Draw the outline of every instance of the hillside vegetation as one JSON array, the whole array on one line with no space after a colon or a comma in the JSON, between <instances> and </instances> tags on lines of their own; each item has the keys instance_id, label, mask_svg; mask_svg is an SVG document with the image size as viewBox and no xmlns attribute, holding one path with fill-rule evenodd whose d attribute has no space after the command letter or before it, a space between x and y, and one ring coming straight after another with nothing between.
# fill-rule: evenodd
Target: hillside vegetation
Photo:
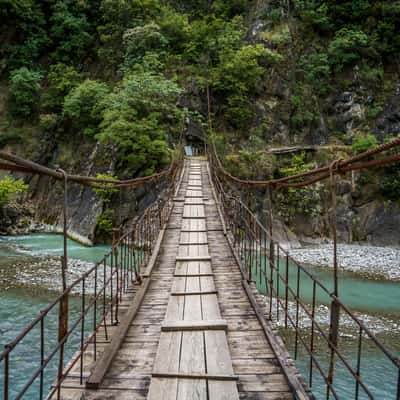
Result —
<instances>
[{"instance_id":1,"label":"hillside vegetation","mask_svg":"<svg viewBox=\"0 0 400 400\"><path fill-rule=\"evenodd\" d=\"M0 147L9 146L23 150L25 156L47 163L55 153L58 161L70 165L75 157L85 158L94 145L105 148L104 155L114 161L100 172L111 172L120 177L151 174L168 164L184 122L207 126L209 93L213 128L225 163L232 172L243 177L264 179L286 175L373 147L400 134L400 1L344 0L214 0L0 0L0 37L2 44L0 48ZM385 168L383 176L367 174L360 177L368 184L368 197L397 202L400 196L400 166ZM323 146L316 154L304 153L281 157L270 155L267 148L290 144ZM287 223L296 213L317 212L308 203L298 209L292 206L305 194L297 192L286 197L285 216ZM308 201L313 205L317 189Z\"/></svg>"}]
</instances>

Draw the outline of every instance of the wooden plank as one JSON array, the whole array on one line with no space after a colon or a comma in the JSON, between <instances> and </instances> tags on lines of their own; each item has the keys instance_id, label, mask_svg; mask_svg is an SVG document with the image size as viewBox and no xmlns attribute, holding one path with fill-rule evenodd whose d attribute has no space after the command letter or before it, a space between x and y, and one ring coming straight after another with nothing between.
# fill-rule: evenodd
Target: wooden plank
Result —
<instances>
[{"instance_id":1,"label":"wooden plank","mask_svg":"<svg viewBox=\"0 0 400 400\"><path fill-rule=\"evenodd\" d=\"M177 277L175 278L174 278L171 291L174 292L184 292L186 289L186 277Z\"/></svg>"},{"instance_id":2,"label":"wooden plank","mask_svg":"<svg viewBox=\"0 0 400 400\"><path fill-rule=\"evenodd\" d=\"M178 244L183 245L194 245L192 244L202 245L204 246L209 244L208 241L201 242L187 241L183 241ZM187 233L189 233L188 231ZM200 233L199 231L198 233Z\"/></svg>"},{"instance_id":3,"label":"wooden plank","mask_svg":"<svg viewBox=\"0 0 400 400\"><path fill-rule=\"evenodd\" d=\"M239 395L236 383L235 382L231 382L209 381L208 384L209 400L239 400Z\"/></svg>"},{"instance_id":4,"label":"wooden plank","mask_svg":"<svg viewBox=\"0 0 400 400\"><path fill-rule=\"evenodd\" d=\"M185 198L203 198L203 194L202 190L187 190L185 196Z\"/></svg>"},{"instance_id":5,"label":"wooden plank","mask_svg":"<svg viewBox=\"0 0 400 400\"><path fill-rule=\"evenodd\" d=\"M178 251L178 257L198 257L209 256L208 250L208 246L207 245L197 244L191 244L187 245L180 245Z\"/></svg>"},{"instance_id":6,"label":"wooden plank","mask_svg":"<svg viewBox=\"0 0 400 400\"><path fill-rule=\"evenodd\" d=\"M186 280L186 288L185 292L190 293L199 292L201 291L200 284L200 279L197 277L187 277Z\"/></svg>"},{"instance_id":7,"label":"wooden plank","mask_svg":"<svg viewBox=\"0 0 400 400\"><path fill-rule=\"evenodd\" d=\"M209 262L200 262L199 265L199 273L202 274L202 273L207 274L212 274L213 272L211 267L211 263ZM190 268L188 266L188 273L190 272Z\"/></svg>"},{"instance_id":8,"label":"wooden plank","mask_svg":"<svg viewBox=\"0 0 400 400\"><path fill-rule=\"evenodd\" d=\"M188 332L184 331L182 335L181 353L179 367L179 372L191 374L192 373L198 374L200 373L204 374L206 371L205 361L204 346L204 341L203 332L194 331Z\"/></svg>"},{"instance_id":9,"label":"wooden plank","mask_svg":"<svg viewBox=\"0 0 400 400\"><path fill-rule=\"evenodd\" d=\"M205 218L205 212L204 205L202 205L184 204L183 217L184 218Z\"/></svg>"},{"instance_id":10,"label":"wooden plank","mask_svg":"<svg viewBox=\"0 0 400 400\"><path fill-rule=\"evenodd\" d=\"M183 297L177 296L173 296L169 298L169 300L165 317L166 320L183 320L184 314L185 298Z\"/></svg>"},{"instance_id":11,"label":"wooden plank","mask_svg":"<svg viewBox=\"0 0 400 400\"><path fill-rule=\"evenodd\" d=\"M162 323L161 330L162 332L181 331L206 330L213 330L226 331L228 326L226 320L221 319L221 320L194 321L165 321Z\"/></svg>"},{"instance_id":12,"label":"wooden plank","mask_svg":"<svg viewBox=\"0 0 400 400\"><path fill-rule=\"evenodd\" d=\"M200 277L200 285L201 291L207 292L211 292L216 291L216 289L213 277L211 276L204 276Z\"/></svg>"},{"instance_id":13,"label":"wooden plank","mask_svg":"<svg viewBox=\"0 0 400 400\"><path fill-rule=\"evenodd\" d=\"M208 400L207 391L207 386L206 381L202 380L189 380L185 379L178 381L178 387L177 400Z\"/></svg>"},{"instance_id":14,"label":"wooden plank","mask_svg":"<svg viewBox=\"0 0 400 400\"><path fill-rule=\"evenodd\" d=\"M177 262L176 265L175 276L213 276L213 273L211 267L211 263L207 261L193 261L191 262Z\"/></svg>"},{"instance_id":15,"label":"wooden plank","mask_svg":"<svg viewBox=\"0 0 400 400\"><path fill-rule=\"evenodd\" d=\"M92 389L97 389L100 385L117 353L130 327L132 320L136 315L142 302L150 283L150 278L144 278L140 289L137 293L132 304L127 312L124 316L123 320L118 327L106 349L96 363L93 371L86 383L86 387Z\"/></svg>"},{"instance_id":16,"label":"wooden plank","mask_svg":"<svg viewBox=\"0 0 400 400\"><path fill-rule=\"evenodd\" d=\"M161 333L160 338L159 344L153 370L156 371L162 371L168 373L179 373L179 365L180 351L182 340L182 332L176 331L166 331Z\"/></svg>"},{"instance_id":17,"label":"wooden plank","mask_svg":"<svg viewBox=\"0 0 400 400\"><path fill-rule=\"evenodd\" d=\"M203 256L191 256L193 257L187 256L177 256L176 259L177 262L188 261L190 262L195 261L211 261L211 256L207 256L205 255Z\"/></svg>"},{"instance_id":18,"label":"wooden plank","mask_svg":"<svg viewBox=\"0 0 400 400\"><path fill-rule=\"evenodd\" d=\"M200 291L190 292L186 291L182 292L171 292L171 296L185 296L204 295L214 295L218 294L218 291L216 290L212 290L214 291Z\"/></svg>"},{"instance_id":19,"label":"wooden plank","mask_svg":"<svg viewBox=\"0 0 400 400\"><path fill-rule=\"evenodd\" d=\"M178 378L152 378L147 399L150 400L161 400L159 399L168 400L176 400L178 389Z\"/></svg>"},{"instance_id":20,"label":"wooden plank","mask_svg":"<svg viewBox=\"0 0 400 400\"><path fill-rule=\"evenodd\" d=\"M189 198L185 198L187 199L183 199L184 204L191 205L205 205L205 201L204 203L203 199Z\"/></svg>"},{"instance_id":21,"label":"wooden plank","mask_svg":"<svg viewBox=\"0 0 400 400\"><path fill-rule=\"evenodd\" d=\"M221 315L220 311L216 294L212 294L208 295L203 295L202 294L201 299L203 314L203 319L205 320L209 320L220 319Z\"/></svg>"},{"instance_id":22,"label":"wooden plank","mask_svg":"<svg viewBox=\"0 0 400 400\"><path fill-rule=\"evenodd\" d=\"M187 232L185 231L194 232L206 232L206 223L205 219L185 219L183 220L182 221L181 232Z\"/></svg>"},{"instance_id":23,"label":"wooden plank","mask_svg":"<svg viewBox=\"0 0 400 400\"><path fill-rule=\"evenodd\" d=\"M207 372L211 374L221 374L232 375L233 373L232 363L228 346L226 335L225 331L204 331L205 339L206 356L207 364Z\"/></svg>"},{"instance_id":24,"label":"wooden plank","mask_svg":"<svg viewBox=\"0 0 400 400\"><path fill-rule=\"evenodd\" d=\"M183 298L184 300L184 310L183 319L187 321L191 321L202 320L202 309L201 304L200 295L190 295L188 296L172 296L171 298L177 297L178 298Z\"/></svg>"},{"instance_id":25,"label":"wooden plank","mask_svg":"<svg viewBox=\"0 0 400 400\"><path fill-rule=\"evenodd\" d=\"M160 372L157 372L159 371L151 373L152 377L161 378L168 378L191 379L202 379L212 381L212 380L227 381L238 381L238 378L239 379L237 375L214 375L206 373L178 373L176 374Z\"/></svg>"},{"instance_id":26,"label":"wooden plank","mask_svg":"<svg viewBox=\"0 0 400 400\"><path fill-rule=\"evenodd\" d=\"M182 275L186 276L188 271L188 265L191 263L187 262L176 262L175 275ZM195 261L194 264L197 264Z\"/></svg>"}]
</instances>

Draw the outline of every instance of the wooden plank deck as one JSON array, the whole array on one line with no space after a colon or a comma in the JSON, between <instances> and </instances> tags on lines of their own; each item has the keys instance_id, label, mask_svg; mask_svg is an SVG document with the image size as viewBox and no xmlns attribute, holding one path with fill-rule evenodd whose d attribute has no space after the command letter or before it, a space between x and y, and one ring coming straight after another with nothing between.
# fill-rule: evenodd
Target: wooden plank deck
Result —
<instances>
[{"instance_id":1,"label":"wooden plank deck","mask_svg":"<svg viewBox=\"0 0 400 400\"><path fill-rule=\"evenodd\" d=\"M190 159L186 169L150 280L149 288L137 313L130 325L125 338L98 390L89 389L80 384L77 369L73 369L63 384L61 398L68 400L88 399L173 400L283 400L295 398L274 353L243 286L241 273L224 234L209 179L206 160ZM93 355L90 349L85 356L85 379L94 367ZM97 345L97 351L100 355L111 340L99 332L100 341ZM127 309L137 288L132 288L132 295L124 299L122 310Z\"/></svg>"}]
</instances>

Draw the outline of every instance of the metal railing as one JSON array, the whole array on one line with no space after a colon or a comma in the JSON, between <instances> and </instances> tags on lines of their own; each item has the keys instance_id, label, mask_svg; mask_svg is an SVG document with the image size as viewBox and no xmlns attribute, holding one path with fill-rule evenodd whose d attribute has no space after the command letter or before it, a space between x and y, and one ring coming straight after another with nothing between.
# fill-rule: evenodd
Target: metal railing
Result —
<instances>
[{"instance_id":1,"label":"metal railing","mask_svg":"<svg viewBox=\"0 0 400 400\"><path fill-rule=\"evenodd\" d=\"M306 359L307 383L312 390L316 380L323 386L324 398L357 399L364 398L380 400L380 396L375 395L367 377L363 377L363 355L373 348L385 362L387 373L386 377L393 389L391 393L387 393L385 399L400 399L400 359L384 345L357 315L348 308L340 299L335 288L328 288L322 283L305 267L301 265L292 258L287 250L274 240L272 233L272 202L270 202L270 223L267 229L249 208L236 196L232 195L232 186L227 182L223 183L224 175L219 173L213 154L210 154L211 176L226 226L228 239L240 262L242 271L248 281L256 283L257 288L266 294L267 313L266 318L282 324L281 335L294 360L298 359L300 354ZM345 395L335 384L335 377L337 373L348 374L352 388L348 388ZM329 310L328 324L321 321L320 304L325 304ZM303 288L307 286L311 288L311 296L305 294ZM348 341L349 331L357 340Z\"/></svg>"},{"instance_id":2,"label":"metal railing","mask_svg":"<svg viewBox=\"0 0 400 400\"><path fill-rule=\"evenodd\" d=\"M92 361L96 361L98 346L109 340L110 332L120 321L120 305L124 295L131 291L133 283L140 284L141 280L140 276L141 270L149 261L158 236L170 213L182 165L179 161L169 176L169 185L162 196L151 204L133 224L120 236L120 229L115 229L113 243L110 252L78 279L73 282L48 306L11 342L5 345L5 349L0 355L0 389L3 400L20 399L30 391L39 399L55 397L60 400L62 384L71 370L78 365L80 385L85 378L84 373L85 356L91 357ZM30 376L14 376L22 363L33 362ZM28 348L28 354L21 355ZM58 329L54 320L58 319ZM64 333L60 335L61 325Z\"/></svg>"}]
</instances>

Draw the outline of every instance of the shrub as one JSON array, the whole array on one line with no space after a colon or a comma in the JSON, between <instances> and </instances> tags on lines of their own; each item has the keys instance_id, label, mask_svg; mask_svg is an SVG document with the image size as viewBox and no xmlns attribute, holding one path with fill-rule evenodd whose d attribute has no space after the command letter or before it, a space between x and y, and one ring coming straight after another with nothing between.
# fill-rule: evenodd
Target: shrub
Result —
<instances>
[{"instance_id":1,"label":"shrub","mask_svg":"<svg viewBox=\"0 0 400 400\"><path fill-rule=\"evenodd\" d=\"M383 106L379 103L374 103L369 105L368 104L366 111L367 118L371 119L375 119L383 110Z\"/></svg>"},{"instance_id":2,"label":"shrub","mask_svg":"<svg viewBox=\"0 0 400 400\"><path fill-rule=\"evenodd\" d=\"M368 134L366 135L362 135L356 136L353 138L352 145L353 153L358 154L365 152L374 148L377 147L378 143L376 138L372 134Z\"/></svg>"},{"instance_id":3,"label":"shrub","mask_svg":"<svg viewBox=\"0 0 400 400\"><path fill-rule=\"evenodd\" d=\"M47 131L51 130L56 124L57 120L57 115L55 114L41 114L39 117L39 125L42 130Z\"/></svg>"},{"instance_id":4,"label":"shrub","mask_svg":"<svg viewBox=\"0 0 400 400\"><path fill-rule=\"evenodd\" d=\"M351 64L359 60L366 52L369 41L368 36L363 32L364 31L346 28L341 28L336 34L334 38L329 45L328 50L332 64L338 69L340 69L344 66Z\"/></svg>"},{"instance_id":5,"label":"shrub","mask_svg":"<svg viewBox=\"0 0 400 400\"><path fill-rule=\"evenodd\" d=\"M326 32L331 30L332 26L332 21L329 15L329 7L327 3L321 2L317 2L310 0L294 0L294 4L296 12L297 12L304 24L322 32Z\"/></svg>"},{"instance_id":6,"label":"shrub","mask_svg":"<svg viewBox=\"0 0 400 400\"><path fill-rule=\"evenodd\" d=\"M106 96L109 92L107 85L93 80L86 80L78 86L73 89L65 98L63 109L64 116L70 118L76 127L83 129L84 134L88 137L92 137L96 134L98 126L102 119L102 112L105 105L104 101Z\"/></svg>"},{"instance_id":7,"label":"shrub","mask_svg":"<svg viewBox=\"0 0 400 400\"><path fill-rule=\"evenodd\" d=\"M161 34L159 25L151 23L146 25L133 28L126 31L123 36L123 41L125 49L124 65L128 68L142 59L147 52L160 52L167 46L167 39Z\"/></svg>"},{"instance_id":8,"label":"shrub","mask_svg":"<svg viewBox=\"0 0 400 400\"><path fill-rule=\"evenodd\" d=\"M82 74L79 73L72 67L62 63L58 63L50 66L47 78L48 82L48 90L43 96L43 100L44 106L56 111L61 111L65 96L74 88L82 82L83 78Z\"/></svg>"},{"instance_id":9,"label":"shrub","mask_svg":"<svg viewBox=\"0 0 400 400\"><path fill-rule=\"evenodd\" d=\"M213 3L212 7L216 14L221 16L225 18L231 18L237 15L243 14L245 12L248 5L248 0L217 0Z\"/></svg>"},{"instance_id":10,"label":"shrub","mask_svg":"<svg viewBox=\"0 0 400 400\"><path fill-rule=\"evenodd\" d=\"M27 190L28 187L21 178L17 180L9 176L5 176L4 178L0 180L0 207L5 205L8 202L14 198L17 194Z\"/></svg>"},{"instance_id":11,"label":"shrub","mask_svg":"<svg viewBox=\"0 0 400 400\"><path fill-rule=\"evenodd\" d=\"M96 222L96 235L102 237L109 237L111 234L113 229L113 225L114 211L111 209L107 209L101 214L97 217Z\"/></svg>"},{"instance_id":12,"label":"shrub","mask_svg":"<svg viewBox=\"0 0 400 400\"><path fill-rule=\"evenodd\" d=\"M260 64L263 62L273 65L281 61L282 57L277 53L263 47L263 45L247 45L236 51L230 51L222 55L221 63L214 69L214 86L217 90L234 93L248 93L255 89L256 84L260 81L266 71Z\"/></svg>"},{"instance_id":13,"label":"shrub","mask_svg":"<svg viewBox=\"0 0 400 400\"><path fill-rule=\"evenodd\" d=\"M39 100L39 95L40 83L42 76L39 72L33 71L23 66L22 68L12 71L10 75L10 113L17 118L28 117L33 114L37 107Z\"/></svg>"},{"instance_id":14,"label":"shrub","mask_svg":"<svg viewBox=\"0 0 400 400\"><path fill-rule=\"evenodd\" d=\"M374 67L370 66L369 65L364 63L360 68L360 76L362 80L368 84L372 84L370 83L376 84L382 81L382 80L384 76L384 71L383 66Z\"/></svg>"},{"instance_id":15,"label":"shrub","mask_svg":"<svg viewBox=\"0 0 400 400\"><path fill-rule=\"evenodd\" d=\"M327 54L322 52L313 52L307 56L303 56L300 60L299 64L304 76L306 83L312 85L317 92L322 95L328 93L329 89L329 83L331 72Z\"/></svg>"},{"instance_id":16,"label":"shrub","mask_svg":"<svg viewBox=\"0 0 400 400\"><path fill-rule=\"evenodd\" d=\"M102 199L103 203L107 203L111 201L111 198L114 194L119 192L119 189L115 188L112 187L112 184L103 184L104 188L103 189L95 188L94 191L98 196ZM107 180L115 180L116 182L117 178L116 177L110 174L98 174L97 173L96 178Z\"/></svg>"},{"instance_id":17,"label":"shrub","mask_svg":"<svg viewBox=\"0 0 400 400\"><path fill-rule=\"evenodd\" d=\"M52 24L51 29L51 36L56 45L56 49L53 55L57 60L64 61L72 61L79 62L86 53L89 48L92 38L91 34L89 33L90 27L86 17L78 8L79 6L73 1L58 0L53 7L53 13L50 19Z\"/></svg>"},{"instance_id":18,"label":"shrub","mask_svg":"<svg viewBox=\"0 0 400 400\"><path fill-rule=\"evenodd\" d=\"M396 201L399 201L400 197L400 164L394 164L389 166L384 169L384 173L380 180L380 191L385 198Z\"/></svg>"},{"instance_id":19,"label":"shrub","mask_svg":"<svg viewBox=\"0 0 400 400\"><path fill-rule=\"evenodd\" d=\"M292 114L290 120L292 127L296 130L300 130L305 127L309 127L313 125L319 118L319 114L316 110L317 105L315 100L312 94L310 87L301 83L297 83L293 89L293 93L291 97Z\"/></svg>"},{"instance_id":20,"label":"shrub","mask_svg":"<svg viewBox=\"0 0 400 400\"><path fill-rule=\"evenodd\" d=\"M235 94L228 97L226 102L223 108L226 120L236 129L242 129L247 127L254 117L255 115L254 107L247 97L239 94Z\"/></svg>"}]
</instances>

